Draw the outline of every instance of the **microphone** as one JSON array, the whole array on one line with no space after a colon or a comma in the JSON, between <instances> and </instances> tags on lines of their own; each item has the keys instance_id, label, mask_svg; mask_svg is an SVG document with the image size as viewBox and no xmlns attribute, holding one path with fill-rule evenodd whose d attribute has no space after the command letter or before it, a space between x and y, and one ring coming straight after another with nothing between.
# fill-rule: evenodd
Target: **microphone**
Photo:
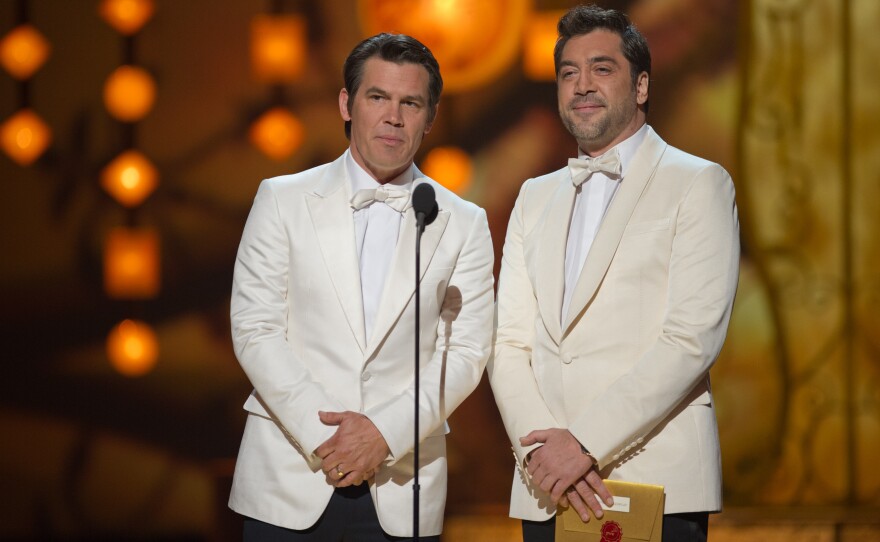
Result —
<instances>
[{"instance_id":1,"label":"microphone","mask_svg":"<svg viewBox=\"0 0 880 542\"><path fill-rule=\"evenodd\" d=\"M423 231L425 226L430 224L436 219L438 212L438 207L435 192L432 186L428 183L422 183L415 187L412 194L412 205L416 215L419 232Z\"/></svg>"},{"instance_id":2,"label":"microphone","mask_svg":"<svg viewBox=\"0 0 880 542\"><path fill-rule=\"evenodd\" d=\"M414 357L414 411L413 490L413 525L414 541L419 542L419 517L420 513L419 498L420 489L419 478L419 404L420 332L420 272L421 260L420 247L422 234L426 226L432 223L438 215L438 207L434 188L428 183L423 183L415 186L412 195L412 204L417 220L417 225L415 255L415 287L414 296L415 300Z\"/></svg>"}]
</instances>

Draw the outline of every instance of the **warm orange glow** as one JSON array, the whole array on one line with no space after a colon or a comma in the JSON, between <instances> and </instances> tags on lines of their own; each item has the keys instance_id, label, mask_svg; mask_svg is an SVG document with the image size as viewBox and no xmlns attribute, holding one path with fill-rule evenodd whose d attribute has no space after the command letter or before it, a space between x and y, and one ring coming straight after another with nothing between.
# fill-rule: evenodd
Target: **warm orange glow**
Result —
<instances>
[{"instance_id":1,"label":"warm orange glow","mask_svg":"<svg viewBox=\"0 0 880 542\"><path fill-rule=\"evenodd\" d=\"M28 24L23 24L10 31L0 42L0 63L15 79L24 80L32 76L46 61L50 53L51 48L49 43L41 33L34 27Z\"/></svg>"},{"instance_id":2,"label":"warm orange glow","mask_svg":"<svg viewBox=\"0 0 880 542\"><path fill-rule=\"evenodd\" d=\"M128 150L119 155L104 168L101 175L101 185L109 194L121 204L127 207L135 207L141 204L155 189L158 183L158 172L151 162L141 152L134 150Z\"/></svg>"},{"instance_id":3,"label":"warm orange glow","mask_svg":"<svg viewBox=\"0 0 880 542\"><path fill-rule=\"evenodd\" d=\"M381 32L399 32L413 36L423 42L435 55L441 67L444 83L444 93L455 93L471 90L488 84L509 70L517 60L524 26L531 2L527 0L358 0L359 15L365 35L372 35Z\"/></svg>"},{"instance_id":4,"label":"warm orange glow","mask_svg":"<svg viewBox=\"0 0 880 542\"><path fill-rule=\"evenodd\" d=\"M7 154L20 165L30 165L44 152L49 145L52 137L51 130L36 113L29 109L22 109L4 122L0 127L0 145Z\"/></svg>"},{"instance_id":5,"label":"warm orange glow","mask_svg":"<svg viewBox=\"0 0 880 542\"><path fill-rule=\"evenodd\" d=\"M144 68L128 65L123 65L118 68L110 75L105 83L103 95L105 106L110 114L121 121L133 122L141 119L150 111L155 101L156 85L151 75Z\"/></svg>"},{"instance_id":6,"label":"warm orange glow","mask_svg":"<svg viewBox=\"0 0 880 542\"><path fill-rule=\"evenodd\" d=\"M523 69L526 76L532 80L543 81L555 81L555 70L553 56L553 52L557 37L557 22L565 12L564 10L534 13L527 22L524 36L523 53Z\"/></svg>"},{"instance_id":7,"label":"warm orange glow","mask_svg":"<svg viewBox=\"0 0 880 542\"><path fill-rule=\"evenodd\" d=\"M420 167L423 172L447 188L459 194L463 194L470 186L473 175L473 165L471 157L464 151L457 147L438 147L431 150L424 159Z\"/></svg>"},{"instance_id":8,"label":"warm orange glow","mask_svg":"<svg viewBox=\"0 0 880 542\"><path fill-rule=\"evenodd\" d=\"M104 285L107 296L117 299L143 299L155 297L158 293L160 286L160 270L159 237L154 229L134 229L119 227L110 231L104 249Z\"/></svg>"},{"instance_id":9,"label":"warm orange glow","mask_svg":"<svg viewBox=\"0 0 880 542\"><path fill-rule=\"evenodd\" d=\"M158 339L151 326L142 321L126 319L113 328L107 338L106 348L108 357L114 369L125 376L134 377L141 376L151 371L155 366L158 359L159 350Z\"/></svg>"},{"instance_id":10,"label":"warm orange glow","mask_svg":"<svg viewBox=\"0 0 880 542\"><path fill-rule=\"evenodd\" d=\"M254 75L259 80L270 83L286 83L294 81L302 74L305 66L307 45L306 40L306 22L303 17L294 15L258 15L253 18L251 25L251 59Z\"/></svg>"},{"instance_id":11,"label":"warm orange glow","mask_svg":"<svg viewBox=\"0 0 880 542\"><path fill-rule=\"evenodd\" d=\"M269 157L278 161L284 160L295 152L302 145L305 135L305 130L302 124L291 112L284 108L276 107L266 112L252 124L249 133L249 137L253 145Z\"/></svg>"},{"instance_id":12,"label":"warm orange glow","mask_svg":"<svg viewBox=\"0 0 880 542\"><path fill-rule=\"evenodd\" d=\"M153 0L103 0L99 7L99 13L102 18L115 29L123 35L132 35L138 32L152 16L154 11L154 5Z\"/></svg>"}]
</instances>

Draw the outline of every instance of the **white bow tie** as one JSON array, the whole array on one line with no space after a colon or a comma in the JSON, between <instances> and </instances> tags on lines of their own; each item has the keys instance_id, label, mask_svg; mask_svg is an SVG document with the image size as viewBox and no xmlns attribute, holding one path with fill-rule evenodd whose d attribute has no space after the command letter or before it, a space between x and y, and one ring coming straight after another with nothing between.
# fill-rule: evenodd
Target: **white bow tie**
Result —
<instances>
[{"instance_id":1,"label":"white bow tie","mask_svg":"<svg viewBox=\"0 0 880 542\"><path fill-rule=\"evenodd\" d=\"M351 200L351 205L355 210L359 210L369 206L375 202L382 202L397 211L403 213L410 205L409 191L396 188L387 187L383 185L375 189L362 189L357 191Z\"/></svg>"},{"instance_id":2,"label":"white bow tie","mask_svg":"<svg viewBox=\"0 0 880 542\"><path fill-rule=\"evenodd\" d=\"M573 185L577 187L590 178L592 174L600 171L612 176L619 176L621 172L621 166L617 148L615 148L596 158L571 158L568 163L571 174Z\"/></svg>"}]
</instances>

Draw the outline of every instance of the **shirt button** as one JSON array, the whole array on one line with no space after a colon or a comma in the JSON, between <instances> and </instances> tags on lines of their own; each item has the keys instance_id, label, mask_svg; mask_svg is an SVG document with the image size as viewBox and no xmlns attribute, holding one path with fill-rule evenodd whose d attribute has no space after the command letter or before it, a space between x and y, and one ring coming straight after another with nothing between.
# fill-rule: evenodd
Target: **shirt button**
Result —
<instances>
[{"instance_id":1,"label":"shirt button","mask_svg":"<svg viewBox=\"0 0 880 542\"><path fill-rule=\"evenodd\" d=\"M617 460L619 459L619 454L614 454L616 455L613 455L612 459L616 461Z\"/></svg>"},{"instance_id":2,"label":"shirt button","mask_svg":"<svg viewBox=\"0 0 880 542\"><path fill-rule=\"evenodd\" d=\"M639 444L642 444L644 440L645 439L641 437L639 438L638 438L636 442Z\"/></svg>"},{"instance_id":3,"label":"shirt button","mask_svg":"<svg viewBox=\"0 0 880 542\"><path fill-rule=\"evenodd\" d=\"M361 377L362 381L366 382L370 380L372 376L372 374L368 371L364 371Z\"/></svg>"}]
</instances>

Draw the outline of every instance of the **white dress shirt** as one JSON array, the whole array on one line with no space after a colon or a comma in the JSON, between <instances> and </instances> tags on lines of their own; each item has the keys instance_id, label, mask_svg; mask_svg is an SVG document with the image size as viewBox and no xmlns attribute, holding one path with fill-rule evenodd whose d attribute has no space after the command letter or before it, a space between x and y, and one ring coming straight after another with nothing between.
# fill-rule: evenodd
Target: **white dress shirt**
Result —
<instances>
[{"instance_id":1,"label":"white dress shirt","mask_svg":"<svg viewBox=\"0 0 880 542\"><path fill-rule=\"evenodd\" d=\"M647 123L631 136L606 152L618 151L621 167L621 175L612 178L603 172L593 173L590 178L577 187L567 240L564 273L565 277L564 295L560 319L564 323L574 290L592 244L607 210L626 174L628 166L647 132ZM579 158L587 156L579 149Z\"/></svg>"},{"instance_id":2,"label":"white dress shirt","mask_svg":"<svg viewBox=\"0 0 880 542\"><path fill-rule=\"evenodd\" d=\"M365 329L365 341L369 341L397 243L403 214L382 202L374 202L366 207L353 211L355 238L360 269ZM352 196L362 189L375 189L382 185L367 173L354 159L349 149L346 153L345 162ZM410 192L413 178L413 166L386 184Z\"/></svg>"}]
</instances>

